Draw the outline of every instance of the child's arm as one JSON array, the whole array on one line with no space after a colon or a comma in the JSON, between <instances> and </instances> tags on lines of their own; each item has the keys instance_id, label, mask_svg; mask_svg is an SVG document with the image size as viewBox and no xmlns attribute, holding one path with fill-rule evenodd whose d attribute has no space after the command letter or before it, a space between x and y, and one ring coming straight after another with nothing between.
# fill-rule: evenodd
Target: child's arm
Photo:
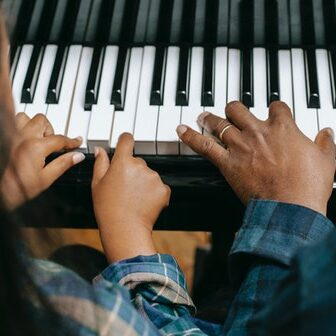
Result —
<instances>
[{"instance_id":1,"label":"child's arm","mask_svg":"<svg viewBox=\"0 0 336 336\"><path fill-rule=\"evenodd\" d=\"M111 163L105 151L97 147L92 186L92 191L95 214L99 226L102 242L107 259L112 262L134 257L140 255L152 255L156 253L152 238L152 229L162 209L168 205L170 196L170 188L164 184L158 174L149 168L142 159L133 157L134 140L130 134L123 134L120 138Z\"/></svg>"}]
</instances>

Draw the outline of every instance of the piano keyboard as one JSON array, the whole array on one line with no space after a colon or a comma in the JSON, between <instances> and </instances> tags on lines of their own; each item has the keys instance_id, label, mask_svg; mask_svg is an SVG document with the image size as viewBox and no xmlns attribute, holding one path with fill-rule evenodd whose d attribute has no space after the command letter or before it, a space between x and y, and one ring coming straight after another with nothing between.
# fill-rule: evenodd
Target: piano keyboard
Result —
<instances>
[{"instance_id":1,"label":"piano keyboard","mask_svg":"<svg viewBox=\"0 0 336 336\"><path fill-rule=\"evenodd\" d=\"M208 111L223 116L226 103L233 100L240 100L259 118L265 121L271 101L280 99L288 103L298 127L312 140L320 129L331 126L336 132L336 47L336 12L334 0L221 0L174 0L4 0L4 8L19 22L10 29L13 43L11 49L11 73L13 93L17 112L24 111L31 117L38 113L45 113L58 133L73 137L80 135L85 139L80 150L90 154L98 144L113 153L119 135L124 132L131 132L136 140L135 153L146 155L195 155L178 140L175 129L181 122L201 131L196 122L198 113Z\"/></svg>"},{"instance_id":2,"label":"piano keyboard","mask_svg":"<svg viewBox=\"0 0 336 336\"><path fill-rule=\"evenodd\" d=\"M41 54L33 72L28 71L32 60L34 47L30 45L24 45L18 50L17 63L13 63L13 94L17 112L23 111L31 117L38 113L44 113L54 126L55 132L72 137L80 135L84 140L81 151L91 153L97 144L112 152L119 136L123 132L133 133L136 142L135 149L136 154L185 155L194 154L179 142L175 130L181 122L201 131L196 123L197 115L203 111L209 111L223 117L226 103L233 100L240 100L244 94L242 88L244 60L242 51L225 47L217 47L212 50L213 66L208 70L205 58L207 50L201 47L193 47L188 50L187 69L181 69L179 62L183 49L173 46L163 49L163 66L156 66L158 53L162 51L154 46L136 47L126 50L125 64L120 63L118 57L122 51L118 46L103 47L98 58L100 64L95 67L95 48L70 45L64 54L62 79L60 85L57 103L48 103L48 90L58 49L57 45L47 45ZM277 96L288 104L292 111L295 121L304 134L313 140L319 130L325 127L331 127L336 131L335 89L330 51L317 49L314 54L316 62L316 72L313 76L318 88L319 106L310 103L310 85L305 51L301 49L279 50L277 54L278 69L272 69L268 52L265 48L252 48L251 53L251 87L245 88L247 92L253 92L253 104L250 109L254 115L263 120L267 119L268 104L270 100L269 79L277 75L279 84ZM113 95L117 90L120 94L120 103L119 108L113 101ZM208 88L205 73L213 74ZM179 87L180 77L186 75L184 86ZM96 69L95 80L92 76L91 68ZM35 86L30 100L25 99ZM26 81L32 83L30 87L25 86ZM95 97L94 101L89 93Z\"/></svg>"}]
</instances>

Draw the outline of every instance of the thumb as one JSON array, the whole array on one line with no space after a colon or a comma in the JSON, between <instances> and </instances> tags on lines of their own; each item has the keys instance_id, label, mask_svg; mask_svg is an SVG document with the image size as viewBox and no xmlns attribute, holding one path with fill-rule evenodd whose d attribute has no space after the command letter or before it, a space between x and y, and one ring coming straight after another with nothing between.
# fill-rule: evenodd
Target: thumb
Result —
<instances>
[{"instance_id":1,"label":"thumb","mask_svg":"<svg viewBox=\"0 0 336 336\"><path fill-rule=\"evenodd\" d=\"M317 135L315 139L315 143L324 153L329 154L335 156L335 151L334 134L333 130L330 128L323 128Z\"/></svg>"},{"instance_id":2,"label":"thumb","mask_svg":"<svg viewBox=\"0 0 336 336\"><path fill-rule=\"evenodd\" d=\"M110 161L106 152L103 148L99 147L96 147L95 152L95 157L96 157L94 165L92 182L92 186L94 186L99 183L99 182L105 175L110 165Z\"/></svg>"}]
</instances>

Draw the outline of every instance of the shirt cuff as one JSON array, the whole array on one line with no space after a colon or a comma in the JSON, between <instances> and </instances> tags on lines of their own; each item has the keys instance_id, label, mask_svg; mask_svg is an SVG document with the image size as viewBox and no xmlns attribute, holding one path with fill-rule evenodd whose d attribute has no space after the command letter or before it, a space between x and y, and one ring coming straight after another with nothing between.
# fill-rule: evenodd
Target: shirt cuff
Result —
<instances>
[{"instance_id":1,"label":"shirt cuff","mask_svg":"<svg viewBox=\"0 0 336 336\"><path fill-rule=\"evenodd\" d=\"M254 259L259 258L270 259L284 266L289 266L292 257L296 250L301 246L319 241L324 238L327 234L335 229L333 223L321 214L310 209L299 205L278 202L269 200L253 200L248 203L242 226L238 232L234 241L230 254L230 269L234 278L242 274L239 270L246 270L246 263L251 263Z\"/></svg>"},{"instance_id":2,"label":"shirt cuff","mask_svg":"<svg viewBox=\"0 0 336 336\"><path fill-rule=\"evenodd\" d=\"M156 254L149 256L138 256L133 258L120 261L109 266L99 275L94 280L95 283L102 281L107 281L121 285L136 293L138 285L142 295L146 296L146 299L150 301L154 300L159 303L167 304L168 302L187 306L191 312L195 311L194 305L188 293L187 284L184 276L177 262L172 256L164 254Z\"/></svg>"}]
</instances>

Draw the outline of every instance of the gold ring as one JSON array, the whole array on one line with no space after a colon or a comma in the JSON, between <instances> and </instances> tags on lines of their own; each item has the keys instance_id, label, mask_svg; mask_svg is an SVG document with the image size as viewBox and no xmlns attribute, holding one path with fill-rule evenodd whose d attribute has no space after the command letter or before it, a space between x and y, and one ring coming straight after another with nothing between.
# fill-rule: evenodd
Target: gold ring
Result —
<instances>
[{"instance_id":1,"label":"gold ring","mask_svg":"<svg viewBox=\"0 0 336 336\"><path fill-rule=\"evenodd\" d=\"M219 135L219 139L223 142L223 139L222 138L224 134L229 128L233 126L232 124L229 124L225 126L222 130Z\"/></svg>"}]
</instances>

